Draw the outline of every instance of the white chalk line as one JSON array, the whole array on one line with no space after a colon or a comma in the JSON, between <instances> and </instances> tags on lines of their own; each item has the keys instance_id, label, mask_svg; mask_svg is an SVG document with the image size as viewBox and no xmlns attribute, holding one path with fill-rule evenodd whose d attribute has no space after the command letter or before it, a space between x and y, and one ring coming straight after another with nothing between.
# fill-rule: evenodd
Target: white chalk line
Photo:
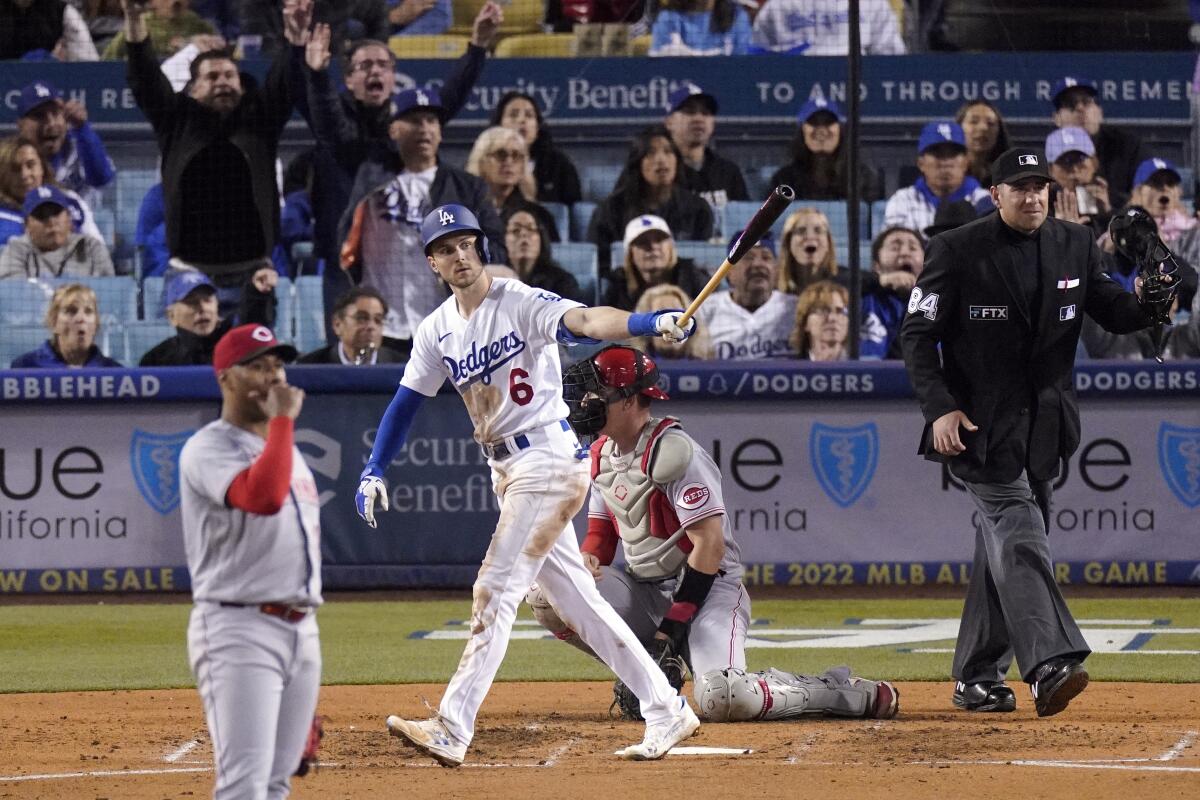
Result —
<instances>
[{"instance_id":1,"label":"white chalk line","mask_svg":"<svg viewBox=\"0 0 1200 800\"><path fill-rule=\"evenodd\" d=\"M212 772L212 767L200 767L184 768L167 768L132 770L95 771L83 772L54 773L30 775L0 776L0 783L95 777L115 777L156 775L180 773L195 773Z\"/></svg>"},{"instance_id":2,"label":"white chalk line","mask_svg":"<svg viewBox=\"0 0 1200 800\"><path fill-rule=\"evenodd\" d=\"M542 763L543 766L550 767L556 766L558 762L578 741L578 737L571 737L565 743L554 749Z\"/></svg>"},{"instance_id":3,"label":"white chalk line","mask_svg":"<svg viewBox=\"0 0 1200 800\"><path fill-rule=\"evenodd\" d=\"M169 763L176 763L200 744L199 740L194 739L185 743L175 750L163 757L163 761Z\"/></svg>"},{"instance_id":4,"label":"white chalk line","mask_svg":"<svg viewBox=\"0 0 1200 800\"><path fill-rule=\"evenodd\" d=\"M1169 749L1164 753L1155 759L1159 761L1168 761L1179 757L1183 751L1192 745L1200 734L1198 731L1192 730L1184 733L1182 737Z\"/></svg>"},{"instance_id":5,"label":"white chalk line","mask_svg":"<svg viewBox=\"0 0 1200 800\"><path fill-rule=\"evenodd\" d=\"M1164 766L1145 764L1114 763L1118 761L1133 761L1130 759L1097 761L1011 759L1013 760L990 760L926 761L908 762L913 765L954 766L1022 766L1076 769L1096 769L1136 771L1200 773L1200 767Z\"/></svg>"}]
</instances>

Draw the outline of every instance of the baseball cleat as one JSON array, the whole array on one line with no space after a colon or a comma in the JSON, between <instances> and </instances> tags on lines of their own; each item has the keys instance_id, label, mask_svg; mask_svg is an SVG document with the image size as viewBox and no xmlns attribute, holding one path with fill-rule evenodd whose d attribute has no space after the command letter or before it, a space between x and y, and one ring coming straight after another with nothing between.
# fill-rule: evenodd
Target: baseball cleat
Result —
<instances>
[{"instance_id":1,"label":"baseball cleat","mask_svg":"<svg viewBox=\"0 0 1200 800\"><path fill-rule=\"evenodd\" d=\"M436 718L418 721L406 720L393 715L387 718L386 723L390 734L401 739L446 767L458 767L464 762L467 746L457 741L449 732L441 721Z\"/></svg>"},{"instance_id":2,"label":"baseball cleat","mask_svg":"<svg viewBox=\"0 0 1200 800\"><path fill-rule=\"evenodd\" d=\"M1038 716L1043 717L1052 716L1064 710L1072 699L1082 692L1089 684L1089 674L1078 660L1069 659L1047 661L1035 670L1034 679L1030 684Z\"/></svg>"},{"instance_id":3,"label":"baseball cleat","mask_svg":"<svg viewBox=\"0 0 1200 800\"><path fill-rule=\"evenodd\" d=\"M893 719L899 712L899 692L891 682L879 680L876 684L876 695L868 717L878 719Z\"/></svg>"},{"instance_id":4,"label":"baseball cleat","mask_svg":"<svg viewBox=\"0 0 1200 800\"><path fill-rule=\"evenodd\" d=\"M990 712L1013 712L1016 707L1015 693L1002 682L984 682L970 683L956 682L952 700L954 706L967 711Z\"/></svg>"},{"instance_id":5,"label":"baseball cleat","mask_svg":"<svg viewBox=\"0 0 1200 800\"><path fill-rule=\"evenodd\" d=\"M655 725L647 725L643 741L639 744L626 747L621 757L627 760L644 761L661 759L678 743L692 736L699 730L700 722L685 699L681 698L682 708L670 721Z\"/></svg>"}]
</instances>

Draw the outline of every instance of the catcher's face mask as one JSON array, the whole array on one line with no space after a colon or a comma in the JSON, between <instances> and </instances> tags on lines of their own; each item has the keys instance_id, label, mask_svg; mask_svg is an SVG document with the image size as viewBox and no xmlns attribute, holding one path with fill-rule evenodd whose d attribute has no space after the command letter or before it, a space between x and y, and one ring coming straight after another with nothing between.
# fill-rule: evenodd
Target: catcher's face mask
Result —
<instances>
[{"instance_id":1,"label":"catcher's face mask","mask_svg":"<svg viewBox=\"0 0 1200 800\"><path fill-rule=\"evenodd\" d=\"M606 426L608 405L640 393L655 399L667 399L667 395L657 387L659 372L653 360L640 350L622 345L613 345L603 349L591 358L581 360L567 369L563 378L563 397L569 409L568 421L579 438L589 443Z\"/></svg>"}]
</instances>

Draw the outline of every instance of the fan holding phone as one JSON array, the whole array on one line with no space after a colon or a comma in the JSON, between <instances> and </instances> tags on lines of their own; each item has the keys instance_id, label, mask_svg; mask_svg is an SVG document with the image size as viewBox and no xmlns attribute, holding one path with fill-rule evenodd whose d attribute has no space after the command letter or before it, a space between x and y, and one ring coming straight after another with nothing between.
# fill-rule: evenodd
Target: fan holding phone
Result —
<instances>
[{"instance_id":1,"label":"fan holding phone","mask_svg":"<svg viewBox=\"0 0 1200 800\"><path fill-rule=\"evenodd\" d=\"M1055 130L1046 138L1045 149L1052 177L1057 185L1052 187L1051 204L1056 218L1092 227L1098 237L1106 231L1114 208L1123 206L1126 198L1113 196L1106 180L1098 174L1099 163L1094 143L1085 130L1074 127L1063 127Z\"/></svg>"}]
</instances>

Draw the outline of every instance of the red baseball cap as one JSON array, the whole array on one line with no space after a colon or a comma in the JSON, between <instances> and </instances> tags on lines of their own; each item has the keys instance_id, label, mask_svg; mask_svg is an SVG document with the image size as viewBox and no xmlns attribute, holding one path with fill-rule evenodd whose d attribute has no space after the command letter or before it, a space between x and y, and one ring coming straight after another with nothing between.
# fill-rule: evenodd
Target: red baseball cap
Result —
<instances>
[{"instance_id":1,"label":"red baseball cap","mask_svg":"<svg viewBox=\"0 0 1200 800\"><path fill-rule=\"evenodd\" d=\"M291 345L279 342L271 330L263 325L253 324L246 324L231 329L220 339L214 350L213 363L214 370L218 373L233 366L244 364L265 354L272 353L279 355L284 361L291 362L297 357L298 351Z\"/></svg>"}]
</instances>

